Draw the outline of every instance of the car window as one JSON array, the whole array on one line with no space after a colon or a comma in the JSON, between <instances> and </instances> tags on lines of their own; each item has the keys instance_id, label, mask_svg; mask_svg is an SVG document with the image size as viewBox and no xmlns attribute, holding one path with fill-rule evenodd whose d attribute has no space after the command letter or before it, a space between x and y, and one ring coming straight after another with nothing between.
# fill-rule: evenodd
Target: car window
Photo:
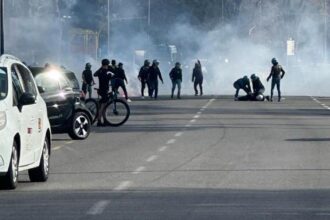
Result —
<instances>
[{"instance_id":1,"label":"car window","mask_svg":"<svg viewBox=\"0 0 330 220\"><path fill-rule=\"evenodd\" d=\"M23 87L23 91L31 94L35 96L36 98L37 94L37 90L35 86L34 80L29 70L22 65L18 64L16 64L12 66L14 68L16 73L20 76L19 78Z\"/></svg>"},{"instance_id":2,"label":"car window","mask_svg":"<svg viewBox=\"0 0 330 220\"><path fill-rule=\"evenodd\" d=\"M79 82L76 77L74 73L72 72L67 72L66 75L69 80L70 80L71 86L73 89L78 89L79 91L80 85L79 87Z\"/></svg>"},{"instance_id":3,"label":"car window","mask_svg":"<svg viewBox=\"0 0 330 220\"><path fill-rule=\"evenodd\" d=\"M14 65L11 68L11 72L13 87L13 106L17 106L18 105L18 101L21 96L24 92L24 91L21 81L22 83L22 79L20 75L17 71L17 67L16 69Z\"/></svg>"},{"instance_id":4,"label":"car window","mask_svg":"<svg viewBox=\"0 0 330 220\"><path fill-rule=\"evenodd\" d=\"M60 85L58 79L57 79L53 77L47 73L40 73L42 74L38 74L35 78L36 83L38 87L42 87L44 91L45 92L47 93L52 92L56 92L60 90Z\"/></svg>"},{"instance_id":5,"label":"car window","mask_svg":"<svg viewBox=\"0 0 330 220\"><path fill-rule=\"evenodd\" d=\"M69 88L73 88L72 87L69 81L63 76L61 76L60 78L59 76L59 81L61 89Z\"/></svg>"},{"instance_id":6,"label":"car window","mask_svg":"<svg viewBox=\"0 0 330 220\"><path fill-rule=\"evenodd\" d=\"M7 72L6 68L0 68L0 100L4 99L5 98L6 98L8 91L8 79Z\"/></svg>"}]
</instances>

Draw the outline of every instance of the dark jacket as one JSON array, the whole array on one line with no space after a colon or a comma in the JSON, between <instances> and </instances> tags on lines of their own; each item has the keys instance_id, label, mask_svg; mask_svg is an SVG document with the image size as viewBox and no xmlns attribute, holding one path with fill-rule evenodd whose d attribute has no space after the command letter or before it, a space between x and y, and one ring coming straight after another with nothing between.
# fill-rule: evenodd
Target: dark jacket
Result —
<instances>
[{"instance_id":1,"label":"dark jacket","mask_svg":"<svg viewBox=\"0 0 330 220\"><path fill-rule=\"evenodd\" d=\"M234 86L242 89L244 88L248 88L249 91L251 91L250 81L249 78L241 78L237 80L234 84Z\"/></svg>"},{"instance_id":2,"label":"dark jacket","mask_svg":"<svg viewBox=\"0 0 330 220\"><path fill-rule=\"evenodd\" d=\"M174 67L170 72L169 75L172 81L173 80L181 80L182 82L182 70L183 69Z\"/></svg>"},{"instance_id":3,"label":"dark jacket","mask_svg":"<svg viewBox=\"0 0 330 220\"><path fill-rule=\"evenodd\" d=\"M114 74L114 78L119 79L125 80L127 83L126 73L125 75L125 70L121 68L117 68Z\"/></svg>"},{"instance_id":4,"label":"dark jacket","mask_svg":"<svg viewBox=\"0 0 330 220\"><path fill-rule=\"evenodd\" d=\"M273 65L271 71L270 75L268 76L267 81L272 77L274 79L280 79L284 77L285 73L285 72L281 65L277 64L278 65Z\"/></svg>"},{"instance_id":5,"label":"dark jacket","mask_svg":"<svg viewBox=\"0 0 330 220\"><path fill-rule=\"evenodd\" d=\"M94 75L96 77L98 77L99 81L99 93L102 94L107 93L109 90L109 83L112 76L109 69L105 69L101 68L95 72Z\"/></svg>"},{"instance_id":6,"label":"dark jacket","mask_svg":"<svg viewBox=\"0 0 330 220\"><path fill-rule=\"evenodd\" d=\"M89 69L87 69L83 71L82 76L84 80L88 85L92 85L93 81L93 75L91 70Z\"/></svg>"},{"instance_id":7,"label":"dark jacket","mask_svg":"<svg viewBox=\"0 0 330 220\"><path fill-rule=\"evenodd\" d=\"M200 67L196 67L193 69L192 80L193 81L201 81L203 80L203 76L202 69Z\"/></svg>"},{"instance_id":8,"label":"dark jacket","mask_svg":"<svg viewBox=\"0 0 330 220\"><path fill-rule=\"evenodd\" d=\"M160 70L157 66L152 66L149 68L148 75L148 80L151 81L157 81L158 79L159 78L162 82L163 80Z\"/></svg>"},{"instance_id":9,"label":"dark jacket","mask_svg":"<svg viewBox=\"0 0 330 220\"><path fill-rule=\"evenodd\" d=\"M252 80L253 90L255 93L261 90L264 90L265 88L261 81L260 82L260 78L256 78L255 80Z\"/></svg>"},{"instance_id":10,"label":"dark jacket","mask_svg":"<svg viewBox=\"0 0 330 220\"><path fill-rule=\"evenodd\" d=\"M149 71L150 67L148 66L142 66L140 69L138 77L141 81L146 81L148 78Z\"/></svg>"}]
</instances>

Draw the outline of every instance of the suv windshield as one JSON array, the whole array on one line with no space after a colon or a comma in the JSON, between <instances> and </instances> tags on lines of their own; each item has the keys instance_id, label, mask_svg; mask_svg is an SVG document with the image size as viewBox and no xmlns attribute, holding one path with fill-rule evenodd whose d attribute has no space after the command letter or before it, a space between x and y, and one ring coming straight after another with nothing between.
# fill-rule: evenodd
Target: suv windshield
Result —
<instances>
[{"instance_id":1,"label":"suv windshield","mask_svg":"<svg viewBox=\"0 0 330 220\"><path fill-rule=\"evenodd\" d=\"M5 68L0 68L0 100L4 100L2 99L6 98L8 91L8 82L7 73Z\"/></svg>"}]
</instances>

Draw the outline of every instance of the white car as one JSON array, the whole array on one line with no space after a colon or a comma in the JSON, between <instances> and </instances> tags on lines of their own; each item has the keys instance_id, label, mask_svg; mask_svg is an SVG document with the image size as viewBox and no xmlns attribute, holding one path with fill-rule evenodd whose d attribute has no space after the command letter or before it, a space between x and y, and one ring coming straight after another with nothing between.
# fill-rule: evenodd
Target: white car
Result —
<instances>
[{"instance_id":1,"label":"white car","mask_svg":"<svg viewBox=\"0 0 330 220\"><path fill-rule=\"evenodd\" d=\"M8 55L2 55L0 58L0 184L1 188L12 189L16 188L18 181L18 172L28 170L30 180L34 182L44 182L48 179L49 171L49 163L51 148L51 132L47 112L46 105L44 101L41 97L33 77L29 69L15 57Z\"/></svg>"}]
</instances>

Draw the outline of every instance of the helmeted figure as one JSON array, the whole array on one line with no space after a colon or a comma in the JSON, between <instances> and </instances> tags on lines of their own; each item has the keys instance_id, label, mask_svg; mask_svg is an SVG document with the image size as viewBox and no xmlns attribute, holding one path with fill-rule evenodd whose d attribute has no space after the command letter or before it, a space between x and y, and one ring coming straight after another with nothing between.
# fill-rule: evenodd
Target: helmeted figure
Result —
<instances>
[{"instance_id":1,"label":"helmeted figure","mask_svg":"<svg viewBox=\"0 0 330 220\"><path fill-rule=\"evenodd\" d=\"M164 83L163 80L162 75L158 66L159 66L159 62L156 60L154 60L152 65L149 69L148 74L148 80L150 91L150 95L149 93L150 98L154 97L156 100L158 97L158 79L160 79L162 83Z\"/></svg>"},{"instance_id":2,"label":"helmeted figure","mask_svg":"<svg viewBox=\"0 0 330 220\"><path fill-rule=\"evenodd\" d=\"M171 79L172 83L172 85L171 98L173 99L175 88L176 90L176 86L178 87L178 91L177 96L178 99L181 99L181 90L182 76L182 72L181 65L178 61L175 65L175 67L170 71L169 75Z\"/></svg>"},{"instance_id":3,"label":"helmeted figure","mask_svg":"<svg viewBox=\"0 0 330 220\"><path fill-rule=\"evenodd\" d=\"M271 96L270 100L273 101L273 91L276 85L277 88L278 94L278 100L280 103L281 99L281 87L280 89L281 79L284 77L285 73L285 72L281 65L279 65L278 60L277 62L276 58L273 58L271 62L272 62L273 66L272 67L271 72L267 79L267 83L272 77L271 86Z\"/></svg>"},{"instance_id":4,"label":"helmeted figure","mask_svg":"<svg viewBox=\"0 0 330 220\"><path fill-rule=\"evenodd\" d=\"M140 69L138 76L139 81L140 79L141 85L141 97L144 98L144 91L147 85L148 89L148 93L150 96L150 90L148 81L148 77L150 65L150 61L145 59L144 64Z\"/></svg>"}]
</instances>

